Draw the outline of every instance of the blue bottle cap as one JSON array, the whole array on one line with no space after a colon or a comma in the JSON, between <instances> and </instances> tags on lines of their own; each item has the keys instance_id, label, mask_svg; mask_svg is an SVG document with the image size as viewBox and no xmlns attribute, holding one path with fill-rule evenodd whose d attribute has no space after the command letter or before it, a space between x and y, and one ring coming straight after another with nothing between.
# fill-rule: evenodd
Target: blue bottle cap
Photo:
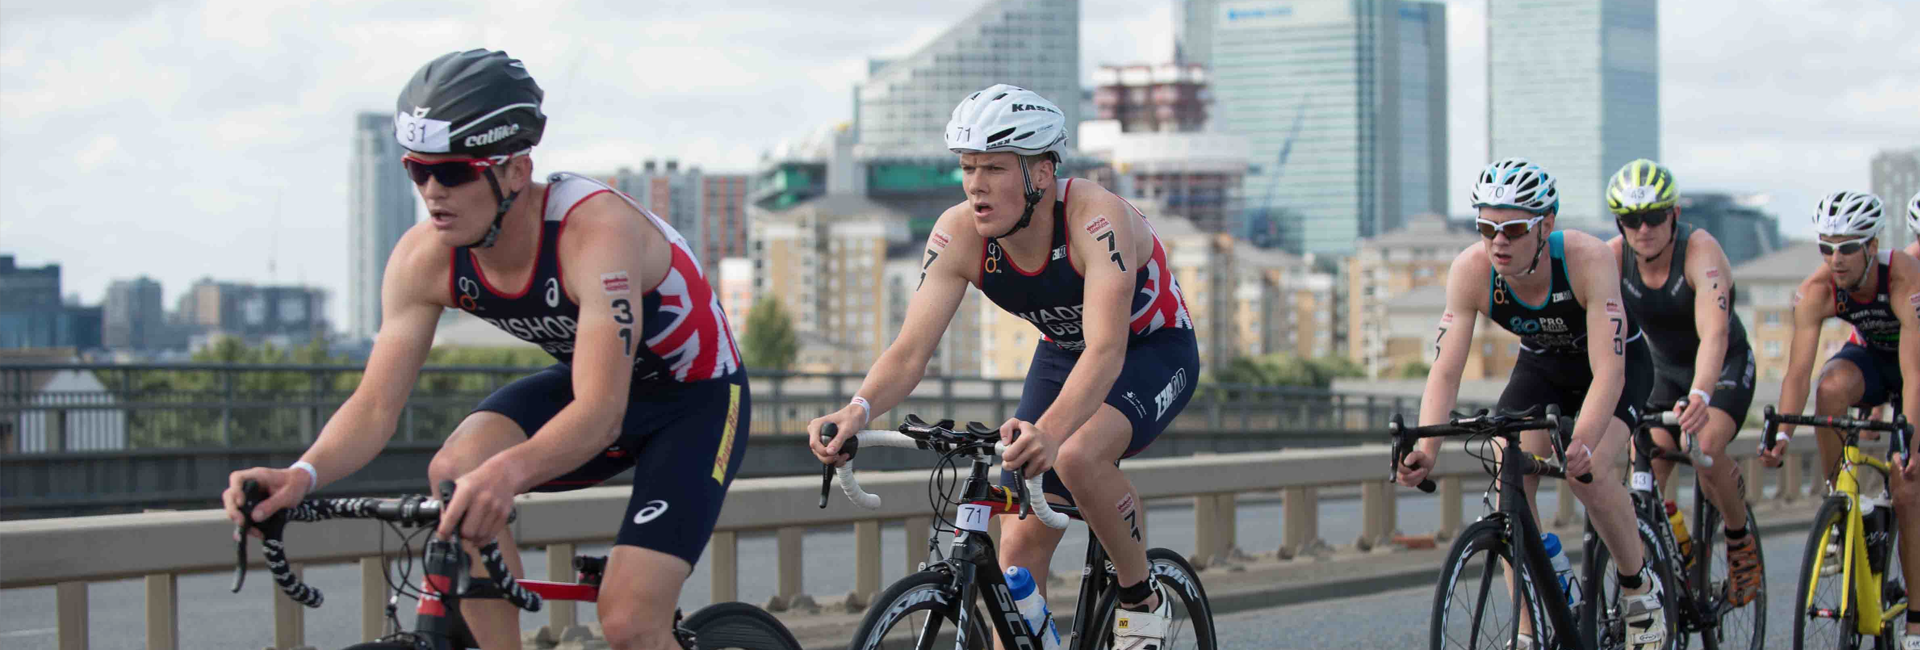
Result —
<instances>
[{"instance_id":1,"label":"blue bottle cap","mask_svg":"<svg viewBox=\"0 0 1920 650\"><path fill-rule=\"evenodd\" d=\"M1035 586L1030 572L1022 567L1015 566L1007 569L1005 573L1005 578L1011 597L1017 601L1025 598L1034 592Z\"/></svg>"},{"instance_id":2,"label":"blue bottle cap","mask_svg":"<svg viewBox=\"0 0 1920 650\"><path fill-rule=\"evenodd\" d=\"M1557 535L1553 533L1547 533L1542 535L1542 542L1548 556L1556 556L1561 554L1562 550L1561 542Z\"/></svg>"}]
</instances>

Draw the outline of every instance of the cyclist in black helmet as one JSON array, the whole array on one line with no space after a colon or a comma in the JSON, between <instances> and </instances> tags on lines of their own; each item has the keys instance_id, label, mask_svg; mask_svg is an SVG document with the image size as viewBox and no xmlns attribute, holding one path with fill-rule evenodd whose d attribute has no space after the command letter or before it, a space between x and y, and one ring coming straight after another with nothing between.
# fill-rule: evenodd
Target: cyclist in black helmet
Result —
<instances>
[{"instance_id":1,"label":"cyclist in black helmet","mask_svg":"<svg viewBox=\"0 0 1920 650\"><path fill-rule=\"evenodd\" d=\"M742 365L721 307L684 238L630 198L593 179L561 172L535 181L531 153L545 128L541 91L521 62L498 51L474 50L441 55L416 72L398 97L393 135L408 152L402 161L431 216L405 233L390 257L382 289L383 322L361 382L296 465L284 469L254 468L233 473L224 500L230 519L240 522L241 483L255 479L272 493L250 516L260 519L367 465L390 439L444 309L460 308L546 350L558 363L505 386L481 402L448 438L428 469L432 485L455 479L457 488L436 534L459 533L470 550L497 539L513 574L524 575L518 552L505 525L515 494L588 487L632 467L636 481L608 562L597 604L605 638L613 648L668 648L679 591L710 537L727 488L744 457L750 403ZM518 612L506 601L467 599L459 606L477 641L489 649L520 647Z\"/></svg>"}]
</instances>

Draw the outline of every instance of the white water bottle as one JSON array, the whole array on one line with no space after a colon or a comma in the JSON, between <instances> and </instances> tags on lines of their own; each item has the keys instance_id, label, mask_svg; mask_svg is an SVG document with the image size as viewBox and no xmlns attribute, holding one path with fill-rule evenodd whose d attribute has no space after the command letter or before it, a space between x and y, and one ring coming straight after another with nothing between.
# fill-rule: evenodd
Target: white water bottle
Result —
<instances>
[{"instance_id":1,"label":"white water bottle","mask_svg":"<svg viewBox=\"0 0 1920 650\"><path fill-rule=\"evenodd\" d=\"M1566 596L1569 608L1576 608L1580 603L1581 595L1578 583L1572 572L1570 563L1563 550L1561 542L1557 535L1552 533L1542 534L1542 542L1552 566L1556 573L1560 587Z\"/></svg>"},{"instance_id":2,"label":"white water bottle","mask_svg":"<svg viewBox=\"0 0 1920 650\"><path fill-rule=\"evenodd\" d=\"M1006 582L1011 596L1017 609L1042 644L1042 650L1057 650L1060 646L1059 638L1044 597L1037 589L1032 576L1028 570L1022 567L1015 566L1007 569L1005 575Z\"/></svg>"}]
</instances>

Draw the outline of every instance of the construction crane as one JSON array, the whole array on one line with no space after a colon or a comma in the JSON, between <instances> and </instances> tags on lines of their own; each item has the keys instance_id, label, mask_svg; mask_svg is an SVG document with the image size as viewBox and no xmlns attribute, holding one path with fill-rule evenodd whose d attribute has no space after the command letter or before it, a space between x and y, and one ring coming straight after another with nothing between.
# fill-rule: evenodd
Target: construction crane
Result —
<instances>
[{"instance_id":1,"label":"construction crane","mask_svg":"<svg viewBox=\"0 0 1920 650\"><path fill-rule=\"evenodd\" d=\"M1262 204L1258 212L1266 237L1258 237L1250 226L1248 239L1264 247L1271 247L1274 243L1273 222L1275 218L1272 211L1273 207L1274 194L1285 167L1289 159L1292 147L1301 130L1305 110L1311 94L1305 95L1301 99L1287 137L1277 155L1277 161L1270 178Z\"/></svg>"}]
</instances>

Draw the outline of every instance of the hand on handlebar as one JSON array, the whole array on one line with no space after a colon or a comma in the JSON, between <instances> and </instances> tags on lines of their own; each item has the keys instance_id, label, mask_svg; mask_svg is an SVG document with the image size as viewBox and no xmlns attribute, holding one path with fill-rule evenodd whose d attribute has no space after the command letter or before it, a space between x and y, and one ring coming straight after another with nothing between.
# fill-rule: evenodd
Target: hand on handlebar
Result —
<instances>
[{"instance_id":1,"label":"hand on handlebar","mask_svg":"<svg viewBox=\"0 0 1920 650\"><path fill-rule=\"evenodd\" d=\"M838 467L845 464L851 457L840 452L847 440L859 432L866 424L863 409L850 404L839 411L813 420L808 424L806 436L809 448L819 461L829 466ZM828 443L821 443L820 433L825 425L831 423L837 427L837 432Z\"/></svg>"},{"instance_id":2,"label":"hand on handlebar","mask_svg":"<svg viewBox=\"0 0 1920 650\"><path fill-rule=\"evenodd\" d=\"M1592 448L1577 437L1569 441L1565 453L1565 459L1564 472L1566 476L1579 478L1577 477L1588 477L1581 482L1590 481L1594 465Z\"/></svg>"},{"instance_id":3,"label":"hand on handlebar","mask_svg":"<svg viewBox=\"0 0 1920 650\"><path fill-rule=\"evenodd\" d=\"M1709 403L1697 394L1690 394L1687 399L1676 404L1674 411L1678 414L1680 430L1686 434L1691 435L1704 429L1709 422Z\"/></svg>"},{"instance_id":4,"label":"hand on handlebar","mask_svg":"<svg viewBox=\"0 0 1920 650\"><path fill-rule=\"evenodd\" d=\"M260 467L230 472L229 486L222 494L223 507L229 519L236 527L235 540L239 542L239 530L244 527L249 535L257 539L263 538L259 528L245 525L248 520L256 522L263 521L279 511L297 505L307 494L309 478L303 470L288 468L279 469ZM267 498L259 503L248 516L243 517L242 509L248 500L242 484L251 480L268 493Z\"/></svg>"},{"instance_id":5,"label":"hand on handlebar","mask_svg":"<svg viewBox=\"0 0 1920 650\"><path fill-rule=\"evenodd\" d=\"M479 542L494 540L504 528L512 515L513 482L506 474L505 467L497 457L456 480L453 498L443 508L435 535L441 539L448 539L457 531L464 539ZM446 498L437 485L432 495L437 499Z\"/></svg>"},{"instance_id":6,"label":"hand on handlebar","mask_svg":"<svg viewBox=\"0 0 1920 650\"><path fill-rule=\"evenodd\" d=\"M1019 470L1025 477L1038 477L1053 468L1058 452L1056 445L1035 424L1017 419L1010 419L1000 427L1000 439L1008 445L1002 456L1005 468Z\"/></svg>"},{"instance_id":7,"label":"hand on handlebar","mask_svg":"<svg viewBox=\"0 0 1920 650\"><path fill-rule=\"evenodd\" d=\"M1781 466L1789 445L1791 438L1785 431L1780 431L1774 446L1770 448L1766 447L1766 438L1762 438L1758 452L1759 457L1763 465L1770 468L1776 468Z\"/></svg>"},{"instance_id":8,"label":"hand on handlebar","mask_svg":"<svg viewBox=\"0 0 1920 650\"><path fill-rule=\"evenodd\" d=\"M1407 453L1400 465L1396 466L1396 482L1405 487L1417 487L1428 477L1435 465L1435 459L1423 451L1416 449Z\"/></svg>"}]
</instances>

